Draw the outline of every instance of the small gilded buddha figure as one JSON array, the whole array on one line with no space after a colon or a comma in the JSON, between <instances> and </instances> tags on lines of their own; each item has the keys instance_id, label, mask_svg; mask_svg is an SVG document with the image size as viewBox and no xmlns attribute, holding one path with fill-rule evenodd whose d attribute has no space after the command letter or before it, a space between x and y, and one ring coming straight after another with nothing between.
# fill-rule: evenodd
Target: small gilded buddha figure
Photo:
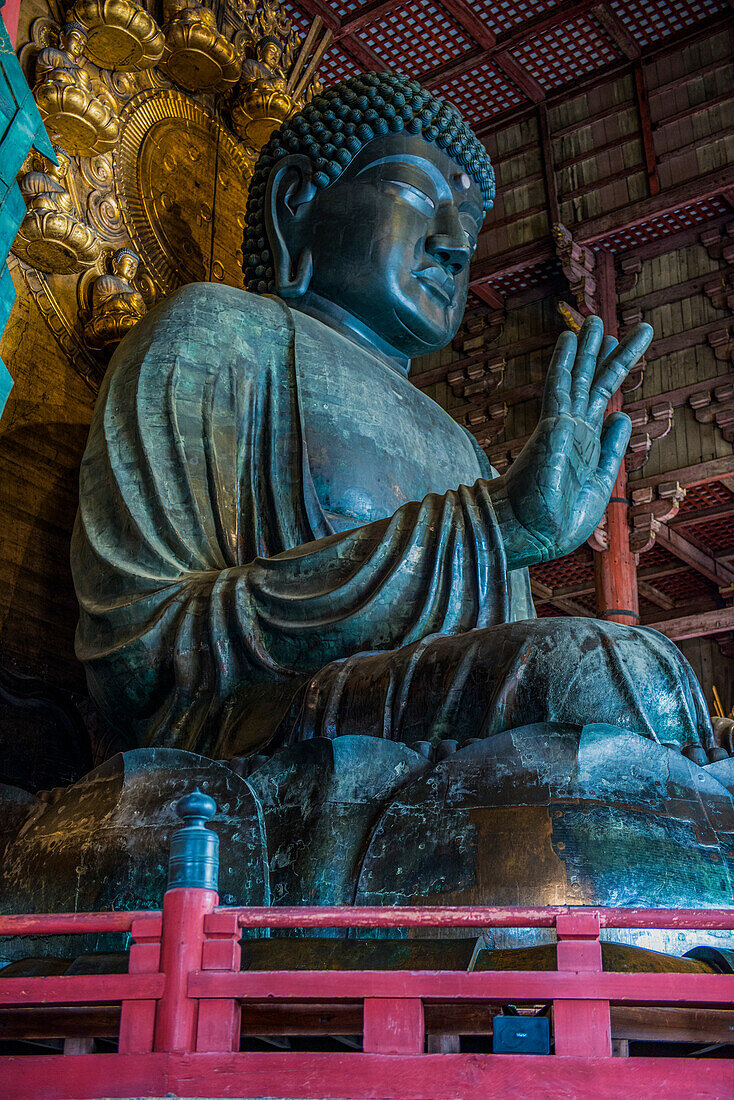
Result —
<instances>
[{"instance_id":1,"label":"small gilded buddha figure","mask_svg":"<svg viewBox=\"0 0 734 1100\"><path fill-rule=\"evenodd\" d=\"M67 179L71 163L69 156L58 146L53 146L58 163L54 165L38 155L33 156L30 170L19 179L19 187L26 201L27 210L12 249L14 254L39 271L60 274L82 271L97 262L100 250L100 243L97 233L79 217L67 186Z\"/></svg>"},{"instance_id":2,"label":"small gilded buddha figure","mask_svg":"<svg viewBox=\"0 0 734 1100\"><path fill-rule=\"evenodd\" d=\"M84 58L87 41L87 32L85 27L76 22L68 22L61 28L58 46L47 46L41 50L37 58L35 70L36 75L35 92L44 84L51 83L61 87L77 87L92 94L92 85L90 75L84 68Z\"/></svg>"},{"instance_id":3,"label":"small gilded buddha figure","mask_svg":"<svg viewBox=\"0 0 734 1100\"><path fill-rule=\"evenodd\" d=\"M29 211L60 211L70 214L74 211L71 196L65 185L66 179L71 162L66 153L58 146L53 147L58 162L56 166L37 154L32 154L31 169L19 179L19 186Z\"/></svg>"},{"instance_id":4,"label":"small gilded buddha figure","mask_svg":"<svg viewBox=\"0 0 734 1100\"><path fill-rule=\"evenodd\" d=\"M94 281L91 297L91 316L84 329L86 337L92 347L104 348L117 343L145 314L146 306L141 293L133 286L139 264L139 255L126 247L115 252L111 262L112 271L101 275Z\"/></svg>"},{"instance_id":5,"label":"small gilded buddha figure","mask_svg":"<svg viewBox=\"0 0 734 1100\"><path fill-rule=\"evenodd\" d=\"M255 57L245 60L242 65L241 86L248 90L256 84L261 84L272 90L284 90L286 86L286 75L281 66L282 52L282 44L278 38L268 35L258 41L255 48Z\"/></svg>"},{"instance_id":6,"label":"small gilded buddha figure","mask_svg":"<svg viewBox=\"0 0 734 1100\"><path fill-rule=\"evenodd\" d=\"M88 38L86 29L78 22L68 22L60 30L59 47L48 46L41 50L36 61L36 79L34 87L34 96L43 119L67 151L75 155L88 156L109 151L115 144L119 131L113 99L105 89L95 90L90 74L84 66L84 56Z\"/></svg>"}]
</instances>

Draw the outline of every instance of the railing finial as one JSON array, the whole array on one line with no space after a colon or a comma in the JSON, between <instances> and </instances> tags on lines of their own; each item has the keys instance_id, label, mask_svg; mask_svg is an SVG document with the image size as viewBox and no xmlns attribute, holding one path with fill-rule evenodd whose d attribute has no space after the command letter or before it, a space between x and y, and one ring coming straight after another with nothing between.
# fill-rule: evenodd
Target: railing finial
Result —
<instances>
[{"instance_id":1,"label":"railing finial","mask_svg":"<svg viewBox=\"0 0 734 1100\"><path fill-rule=\"evenodd\" d=\"M178 829L171 838L167 889L182 887L210 889L216 891L218 887L219 855L219 837L207 827L207 822L211 820L217 811L216 801L197 788L177 801L176 812L184 822L184 826Z\"/></svg>"}]
</instances>

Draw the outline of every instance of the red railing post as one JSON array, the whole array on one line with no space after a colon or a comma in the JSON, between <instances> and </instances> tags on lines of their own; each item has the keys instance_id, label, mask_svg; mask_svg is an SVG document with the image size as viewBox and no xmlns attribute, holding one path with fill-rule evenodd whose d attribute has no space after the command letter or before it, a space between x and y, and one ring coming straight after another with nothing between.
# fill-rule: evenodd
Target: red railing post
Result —
<instances>
[{"instance_id":1,"label":"red railing post","mask_svg":"<svg viewBox=\"0 0 734 1100\"><path fill-rule=\"evenodd\" d=\"M232 998L212 998L199 1000L199 1008L196 1047L196 1051L238 1051L240 1043L241 1015L240 1002ZM237 911L211 913L204 920L205 937L202 950L201 971L239 972L241 965L241 934Z\"/></svg>"},{"instance_id":2,"label":"red railing post","mask_svg":"<svg viewBox=\"0 0 734 1100\"><path fill-rule=\"evenodd\" d=\"M186 824L172 836L168 886L163 902L160 968L165 976L163 993L157 1007L154 1042L155 1051L178 1052L191 1052L195 1050L198 1012L198 1001L188 995L189 975L201 967L205 919L218 903L218 837L204 824L217 812L214 800L197 790L178 801L177 812Z\"/></svg>"},{"instance_id":3,"label":"red railing post","mask_svg":"<svg viewBox=\"0 0 734 1100\"><path fill-rule=\"evenodd\" d=\"M580 1057L611 1057L611 1026L609 1001L594 999L594 976L602 972L599 914L593 911L578 910L569 914L558 916L556 921L557 937L557 965L559 971L572 971L588 976L588 999L554 999L554 1031L556 1055L570 1055Z\"/></svg>"},{"instance_id":4,"label":"red railing post","mask_svg":"<svg viewBox=\"0 0 734 1100\"><path fill-rule=\"evenodd\" d=\"M423 1053L425 1037L424 1010L422 999L407 997L401 998L369 997L364 999L363 1032L363 1049L365 1053L394 1054L410 1054Z\"/></svg>"},{"instance_id":5,"label":"red railing post","mask_svg":"<svg viewBox=\"0 0 734 1100\"><path fill-rule=\"evenodd\" d=\"M122 1001L118 1049L121 1054L137 1054L150 1053L153 1049L154 1033L157 1001ZM131 929L132 942L130 950L128 972L132 974L149 973L158 973L160 968L161 946L161 916L140 917L133 921Z\"/></svg>"}]
</instances>

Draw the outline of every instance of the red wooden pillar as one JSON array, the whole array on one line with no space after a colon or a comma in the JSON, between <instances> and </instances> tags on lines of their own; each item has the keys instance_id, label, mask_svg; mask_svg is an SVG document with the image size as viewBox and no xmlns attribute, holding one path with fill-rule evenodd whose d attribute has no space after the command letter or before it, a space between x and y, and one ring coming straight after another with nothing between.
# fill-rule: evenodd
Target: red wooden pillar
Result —
<instances>
[{"instance_id":1,"label":"red wooden pillar","mask_svg":"<svg viewBox=\"0 0 734 1100\"><path fill-rule=\"evenodd\" d=\"M598 613L602 619L633 625L639 622L639 608L636 565L629 541L629 530L626 468L623 461L606 512L607 549L602 552L595 551L595 576ZM606 250L598 253L596 267L599 305L606 333L618 337L616 280L613 256ZM619 390L610 400L607 413L620 410L622 406L622 395Z\"/></svg>"},{"instance_id":2,"label":"red wooden pillar","mask_svg":"<svg viewBox=\"0 0 734 1100\"><path fill-rule=\"evenodd\" d=\"M188 996L188 982L190 973L201 969L202 951L204 940L204 919L218 905L218 895L214 890L186 887L168 889L164 896L161 953L161 970L165 975L164 991L158 1005L155 1030L155 1050L170 1052L190 1052L195 1050L198 1018L198 1001Z\"/></svg>"},{"instance_id":3,"label":"red wooden pillar","mask_svg":"<svg viewBox=\"0 0 734 1100\"><path fill-rule=\"evenodd\" d=\"M21 0L5 0L2 10L2 17L13 46L17 44L17 39Z\"/></svg>"},{"instance_id":4,"label":"red wooden pillar","mask_svg":"<svg viewBox=\"0 0 734 1100\"><path fill-rule=\"evenodd\" d=\"M610 1010L609 1000L560 1000L554 1000L554 1034L556 1055L583 1057L612 1057ZM599 938L600 925L598 913L579 911L557 917L557 960L558 970L588 973L590 988L593 984L593 975L602 972L601 944Z\"/></svg>"},{"instance_id":5,"label":"red wooden pillar","mask_svg":"<svg viewBox=\"0 0 734 1100\"><path fill-rule=\"evenodd\" d=\"M241 1014L240 1003L232 998L199 999L196 1051L206 1051L237 1052L240 1046ZM202 950L201 971L239 972L241 965L241 935L237 912L210 913L204 920L205 937Z\"/></svg>"}]
</instances>

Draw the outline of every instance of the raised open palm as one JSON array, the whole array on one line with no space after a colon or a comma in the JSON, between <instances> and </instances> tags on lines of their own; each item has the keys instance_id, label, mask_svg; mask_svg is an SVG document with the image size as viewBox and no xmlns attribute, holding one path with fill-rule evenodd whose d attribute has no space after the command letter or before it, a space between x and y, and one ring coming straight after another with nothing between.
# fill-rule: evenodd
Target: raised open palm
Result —
<instances>
[{"instance_id":1,"label":"raised open palm","mask_svg":"<svg viewBox=\"0 0 734 1100\"><path fill-rule=\"evenodd\" d=\"M636 325L621 343L604 335L603 324L598 316L586 319L577 337L569 331L559 336L548 372L539 423L509 472L491 485L511 567L545 561L568 554L585 541L601 521L631 434L631 422L624 412L615 412L604 420L608 400L649 345L654 331L647 324Z\"/></svg>"}]
</instances>

